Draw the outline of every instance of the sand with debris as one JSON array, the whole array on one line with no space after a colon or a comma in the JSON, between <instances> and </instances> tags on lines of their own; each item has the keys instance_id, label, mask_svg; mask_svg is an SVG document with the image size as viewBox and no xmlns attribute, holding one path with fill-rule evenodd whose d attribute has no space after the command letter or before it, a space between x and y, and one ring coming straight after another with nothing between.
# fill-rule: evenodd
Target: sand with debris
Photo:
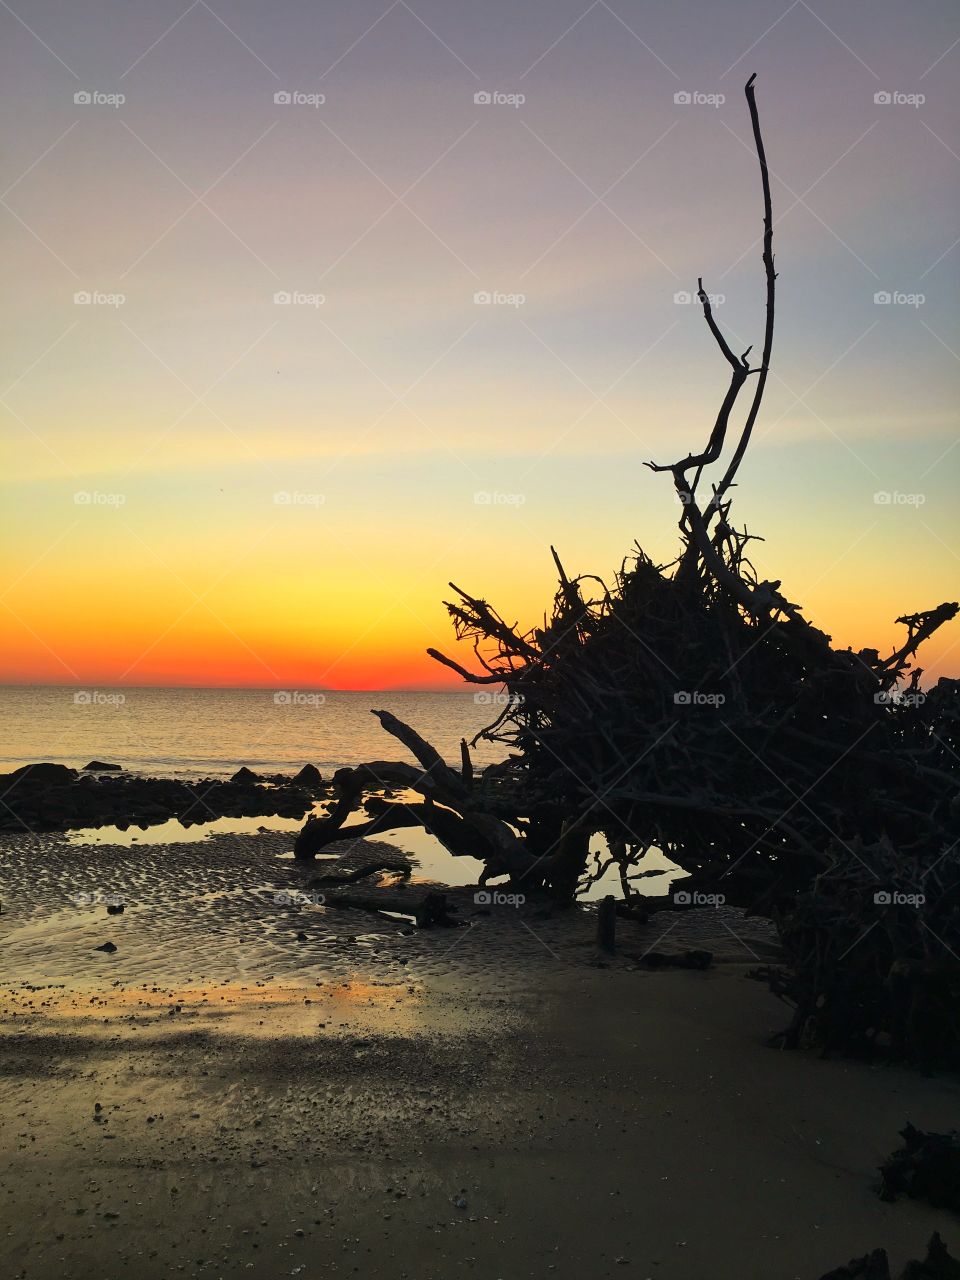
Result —
<instances>
[{"instance_id":1,"label":"sand with debris","mask_svg":"<svg viewBox=\"0 0 960 1280\"><path fill-rule=\"evenodd\" d=\"M960 1249L958 1224L919 1203L883 1204L872 1191L876 1168L906 1120L940 1130L956 1123L960 1091L955 1081L771 1050L764 1043L789 1015L747 972L775 951L768 927L730 912L658 913L645 927L621 922L617 957L597 955L591 911L483 906L465 889L454 897L461 928L416 930L406 920L326 908L310 898L309 879L368 855L369 845L305 868L289 859L289 835L274 833L161 846L84 848L62 836L4 839L0 928L0 1188L2 1273L21 1277L351 1276L386 1278L639 1276L670 1280L808 1280L880 1244L897 1264L920 1253L934 1228ZM645 950L709 946L719 962L708 972L650 972L639 961Z\"/></svg>"}]
</instances>

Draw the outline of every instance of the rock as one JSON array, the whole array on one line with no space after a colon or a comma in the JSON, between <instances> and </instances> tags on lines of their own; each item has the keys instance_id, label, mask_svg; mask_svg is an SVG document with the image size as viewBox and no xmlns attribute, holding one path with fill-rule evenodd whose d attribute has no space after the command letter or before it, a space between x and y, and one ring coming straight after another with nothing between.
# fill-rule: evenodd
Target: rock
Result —
<instances>
[{"instance_id":1,"label":"rock","mask_svg":"<svg viewBox=\"0 0 960 1280\"><path fill-rule=\"evenodd\" d=\"M107 905L107 913L111 915L116 915L124 912L124 904L111 903Z\"/></svg>"},{"instance_id":2,"label":"rock","mask_svg":"<svg viewBox=\"0 0 960 1280\"><path fill-rule=\"evenodd\" d=\"M83 772L119 772L123 771L120 765L94 760L83 767Z\"/></svg>"},{"instance_id":3,"label":"rock","mask_svg":"<svg viewBox=\"0 0 960 1280\"><path fill-rule=\"evenodd\" d=\"M117 951L117 947L112 941L108 941L100 946L95 948L96 950L107 953L113 953Z\"/></svg>"},{"instance_id":4,"label":"rock","mask_svg":"<svg viewBox=\"0 0 960 1280\"><path fill-rule=\"evenodd\" d=\"M312 764L307 764L293 777L293 783L307 787L320 787L323 782L322 776L319 770Z\"/></svg>"},{"instance_id":5,"label":"rock","mask_svg":"<svg viewBox=\"0 0 960 1280\"><path fill-rule=\"evenodd\" d=\"M77 771L67 766L46 762L23 766L4 776L4 782L20 782L43 786L70 784L77 776Z\"/></svg>"},{"instance_id":6,"label":"rock","mask_svg":"<svg viewBox=\"0 0 960 1280\"><path fill-rule=\"evenodd\" d=\"M259 776L247 767L243 765L230 779L231 783L251 784L259 782L261 780Z\"/></svg>"},{"instance_id":7,"label":"rock","mask_svg":"<svg viewBox=\"0 0 960 1280\"><path fill-rule=\"evenodd\" d=\"M303 932L299 932L296 936L297 941L307 941L307 934Z\"/></svg>"}]
</instances>

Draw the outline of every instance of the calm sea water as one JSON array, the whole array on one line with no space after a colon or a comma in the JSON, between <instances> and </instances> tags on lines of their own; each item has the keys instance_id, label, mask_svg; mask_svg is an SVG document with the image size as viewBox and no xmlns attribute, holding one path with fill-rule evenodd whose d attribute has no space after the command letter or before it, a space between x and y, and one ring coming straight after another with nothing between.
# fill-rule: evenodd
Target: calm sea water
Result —
<instances>
[{"instance_id":1,"label":"calm sea water","mask_svg":"<svg viewBox=\"0 0 960 1280\"><path fill-rule=\"evenodd\" d=\"M224 777L245 765L259 772L290 772L310 761L327 777L334 769L376 759L411 760L405 749L381 728L370 708L387 709L425 736L450 762L459 764L459 743L490 723L499 709L491 704L489 692L332 692L208 689L21 687L0 687L0 773L30 762L51 761L81 768L95 757L150 776ZM478 767L502 756L500 750L483 743L473 754Z\"/></svg>"}]
</instances>

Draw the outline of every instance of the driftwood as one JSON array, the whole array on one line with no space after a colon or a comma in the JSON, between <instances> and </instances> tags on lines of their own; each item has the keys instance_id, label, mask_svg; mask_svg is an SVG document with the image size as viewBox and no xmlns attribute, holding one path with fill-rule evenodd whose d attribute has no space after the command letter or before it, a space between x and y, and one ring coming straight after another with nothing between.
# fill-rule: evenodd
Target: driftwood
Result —
<instances>
[{"instance_id":1,"label":"driftwood","mask_svg":"<svg viewBox=\"0 0 960 1280\"><path fill-rule=\"evenodd\" d=\"M650 470L670 477L680 506L678 558L658 565L638 547L609 585L593 575L570 576L551 547L559 581L550 616L527 630L503 617L486 600L455 586L447 607L457 638L473 647L471 667L431 649L429 655L473 685L501 686L506 692L497 718L478 737L503 747L504 761L475 773L466 742L455 770L412 728L382 710L375 714L418 764L378 762L336 774L337 803L329 817L309 821L297 841L297 857L309 858L332 839L417 823L453 853L481 859L484 879L505 874L525 894L543 888L565 902L609 872L618 875L627 906L644 910L649 901L638 888L648 851L659 850L688 874L683 888L776 919L792 970L772 979L797 1011L787 1042L800 1043L804 1036L845 1052L888 1041L891 1052L923 1062L935 1048L960 1055L960 1038L951 1008L960 975L960 851L956 839L960 809L960 682L944 679L926 692L915 659L920 646L959 612L955 601L901 616L906 638L885 657L876 649L838 650L773 580L760 580L749 556L755 535L732 523L732 496L762 405L773 353L777 282L769 172L752 76L744 91L761 179L765 318L759 364L730 348L701 277L697 291L706 327L728 372L728 382L703 448ZM389 805L378 793L386 786L402 786L419 798ZM923 894L911 917L900 911L894 893ZM891 894L892 914L877 913L877 894ZM365 801L366 820L351 827L343 823ZM741 396L753 384L740 427L734 425ZM600 835L607 852L591 855L590 839Z\"/></svg>"},{"instance_id":2,"label":"driftwood","mask_svg":"<svg viewBox=\"0 0 960 1280\"><path fill-rule=\"evenodd\" d=\"M960 1264L950 1254L939 1234L935 1232L929 1242L925 1260L909 1262L900 1275L899 1280L960 1280ZM888 1258L885 1250L877 1249L867 1255L856 1259L823 1275L820 1280L892 1280Z\"/></svg>"},{"instance_id":3,"label":"driftwood","mask_svg":"<svg viewBox=\"0 0 960 1280\"><path fill-rule=\"evenodd\" d=\"M409 916L413 918L419 928L427 928L435 925L452 926L459 924L450 914L446 894L439 892L427 892L419 896L403 892L373 889L367 892L347 891L326 894L323 905L327 908L360 910L381 914Z\"/></svg>"},{"instance_id":4,"label":"driftwood","mask_svg":"<svg viewBox=\"0 0 960 1280\"><path fill-rule=\"evenodd\" d=\"M617 919L616 902L612 896L607 896L599 904L597 910L597 944L599 949L611 954L616 951L616 923Z\"/></svg>"},{"instance_id":5,"label":"driftwood","mask_svg":"<svg viewBox=\"0 0 960 1280\"><path fill-rule=\"evenodd\" d=\"M410 863L399 859L378 858L372 862L368 862L339 874L315 877L308 882L309 888L333 888L354 884L375 874L386 872L394 875L398 875L403 879L408 879L411 874Z\"/></svg>"},{"instance_id":6,"label":"driftwood","mask_svg":"<svg viewBox=\"0 0 960 1280\"><path fill-rule=\"evenodd\" d=\"M880 1197L891 1202L903 1194L913 1199L925 1200L935 1208L949 1209L960 1216L960 1136L957 1132L941 1133L924 1132L909 1124L900 1132L905 1144L893 1153L880 1169L881 1178Z\"/></svg>"}]
</instances>

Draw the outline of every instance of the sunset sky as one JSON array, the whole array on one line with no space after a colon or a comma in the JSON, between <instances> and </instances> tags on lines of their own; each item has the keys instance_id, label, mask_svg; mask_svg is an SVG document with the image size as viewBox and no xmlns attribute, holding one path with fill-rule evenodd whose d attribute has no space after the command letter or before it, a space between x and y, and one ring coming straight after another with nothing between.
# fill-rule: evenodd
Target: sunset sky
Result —
<instances>
[{"instance_id":1,"label":"sunset sky","mask_svg":"<svg viewBox=\"0 0 960 1280\"><path fill-rule=\"evenodd\" d=\"M958 503L958 16L955 4L880 0L639 3L578 0L329 0L15 0L0 5L4 294L0 411L3 423L3 681L62 683L446 688L459 682L424 655L426 645L456 651L442 602L450 578L527 625L538 623L554 592L551 542L569 570L611 576L636 539L658 560L673 559L678 511L669 480L644 468L704 445L728 372L689 294L700 274L735 349L762 342L761 194L742 87L753 71L772 176L779 295L773 376L732 514L764 539L753 559L839 643L891 648L897 617L959 596ZM960 625L945 626L925 652L927 673L960 676Z\"/></svg>"}]
</instances>

